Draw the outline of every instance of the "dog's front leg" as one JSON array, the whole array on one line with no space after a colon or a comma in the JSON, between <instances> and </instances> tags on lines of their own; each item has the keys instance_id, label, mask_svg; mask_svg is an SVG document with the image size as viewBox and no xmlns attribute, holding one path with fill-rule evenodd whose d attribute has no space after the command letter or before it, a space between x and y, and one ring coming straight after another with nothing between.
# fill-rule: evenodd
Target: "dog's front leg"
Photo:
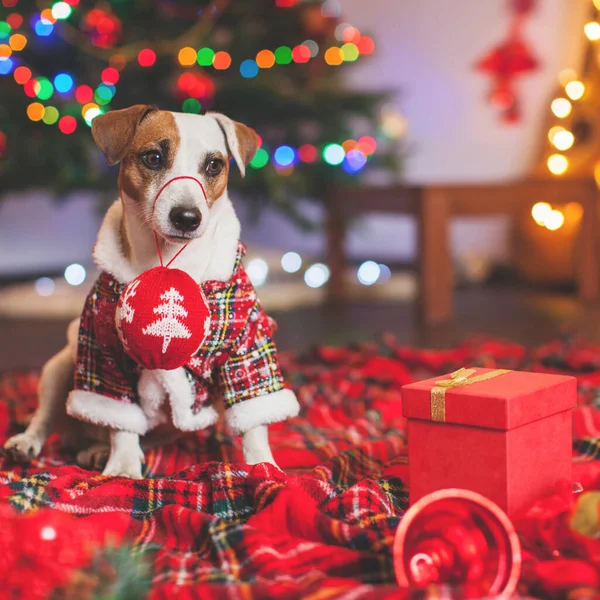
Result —
<instances>
[{"instance_id":1,"label":"dog's front leg","mask_svg":"<svg viewBox=\"0 0 600 600\"><path fill-rule=\"evenodd\" d=\"M142 467L144 456L143 452L140 446L139 435L131 432L116 430L110 430L110 453L103 475L114 476L122 476L134 479L142 479Z\"/></svg>"},{"instance_id":2,"label":"dog's front leg","mask_svg":"<svg viewBox=\"0 0 600 600\"><path fill-rule=\"evenodd\" d=\"M48 361L43 369L40 380L38 393L39 405L25 432L13 436L4 444L4 448L16 458L23 459L30 459L39 455L43 445L48 437L55 429L57 424L65 414L65 403L68 393L71 388L74 374L74 362L72 349L67 346Z\"/></svg>"},{"instance_id":3,"label":"dog's front leg","mask_svg":"<svg viewBox=\"0 0 600 600\"><path fill-rule=\"evenodd\" d=\"M273 457L268 438L268 427L265 425L260 425L249 430L242 435L242 446L245 464L253 465L264 462L270 463L279 469Z\"/></svg>"}]
</instances>

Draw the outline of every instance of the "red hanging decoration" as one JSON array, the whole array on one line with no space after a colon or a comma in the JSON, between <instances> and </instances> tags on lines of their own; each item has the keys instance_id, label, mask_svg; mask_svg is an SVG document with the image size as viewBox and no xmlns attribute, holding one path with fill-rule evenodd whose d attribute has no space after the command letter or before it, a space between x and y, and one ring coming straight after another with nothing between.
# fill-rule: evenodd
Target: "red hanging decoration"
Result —
<instances>
[{"instance_id":1,"label":"red hanging decoration","mask_svg":"<svg viewBox=\"0 0 600 600\"><path fill-rule=\"evenodd\" d=\"M160 266L145 271L127 285L121 294L115 315L115 324L120 339L128 355L144 368L171 370L185 365L198 350L209 331L210 323L210 310L199 284L184 271L168 268L190 243L185 244L165 266L158 238L155 232L155 237ZM191 180L198 183L206 199L204 188L199 180L190 176L178 176L167 181L156 195L153 210L162 192L172 183L179 180Z\"/></svg>"},{"instance_id":2,"label":"red hanging decoration","mask_svg":"<svg viewBox=\"0 0 600 600\"><path fill-rule=\"evenodd\" d=\"M509 0L510 7L514 15L510 29L508 39L497 46L476 63L476 69L492 77L492 88L488 97L490 104L499 110L503 121L509 123L517 122L521 118L520 103L515 90L515 79L522 74L539 69L539 63L522 36L522 32L524 21L534 9L536 0Z\"/></svg>"}]
</instances>

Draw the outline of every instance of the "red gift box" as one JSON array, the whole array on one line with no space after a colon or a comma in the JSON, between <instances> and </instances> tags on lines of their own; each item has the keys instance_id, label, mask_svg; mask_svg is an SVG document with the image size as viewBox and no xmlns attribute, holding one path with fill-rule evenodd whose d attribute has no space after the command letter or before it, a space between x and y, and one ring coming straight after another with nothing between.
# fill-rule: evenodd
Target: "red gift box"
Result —
<instances>
[{"instance_id":1,"label":"red gift box","mask_svg":"<svg viewBox=\"0 0 600 600\"><path fill-rule=\"evenodd\" d=\"M462 488L477 492L492 500L511 516L530 505L541 496L553 490L559 480L571 480L572 456L572 410L576 404L576 381L574 377L514 371L483 369L462 369L455 373L404 386L402 390L404 415L408 420L409 456L409 487L411 503L432 492L446 488Z\"/></svg>"}]
</instances>

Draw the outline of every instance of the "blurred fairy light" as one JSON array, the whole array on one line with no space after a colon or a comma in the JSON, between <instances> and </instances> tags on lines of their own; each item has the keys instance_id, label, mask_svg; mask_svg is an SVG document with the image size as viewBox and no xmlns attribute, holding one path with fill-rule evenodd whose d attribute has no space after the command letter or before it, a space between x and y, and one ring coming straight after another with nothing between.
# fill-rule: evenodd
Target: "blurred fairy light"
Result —
<instances>
[{"instance_id":1,"label":"blurred fairy light","mask_svg":"<svg viewBox=\"0 0 600 600\"><path fill-rule=\"evenodd\" d=\"M69 285L76 286L80 285L85 281L86 275L86 271L84 267L79 264L75 263L70 265L65 269L64 273L64 277L66 281Z\"/></svg>"},{"instance_id":2,"label":"blurred fairy light","mask_svg":"<svg viewBox=\"0 0 600 600\"><path fill-rule=\"evenodd\" d=\"M370 261L363 262L358 269L357 274L358 281L362 284L368 286L372 285L377 282L381 274L381 270L380 266L376 262L369 260Z\"/></svg>"},{"instance_id":3,"label":"blurred fairy light","mask_svg":"<svg viewBox=\"0 0 600 600\"><path fill-rule=\"evenodd\" d=\"M246 271L253 285L257 287L263 285L266 281L268 275L269 269L267 262L261 258L254 258L248 262L246 267Z\"/></svg>"},{"instance_id":4,"label":"blurred fairy light","mask_svg":"<svg viewBox=\"0 0 600 600\"><path fill-rule=\"evenodd\" d=\"M565 220L564 216L562 212L558 210L551 210L549 214L545 218L544 224L547 229L551 231L555 231L559 229L563 226Z\"/></svg>"},{"instance_id":5,"label":"blurred fairy light","mask_svg":"<svg viewBox=\"0 0 600 600\"><path fill-rule=\"evenodd\" d=\"M575 101L581 99L585 92L585 86L582 82L577 80L569 81L565 86L565 91L571 100Z\"/></svg>"},{"instance_id":6,"label":"blurred fairy light","mask_svg":"<svg viewBox=\"0 0 600 600\"><path fill-rule=\"evenodd\" d=\"M549 203L543 202L538 202L532 207L531 214L535 221L539 225L543 225L547 216L552 209Z\"/></svg>"},{"instance_id":7,"label":"blurred fairy light","mask_svg":"<svg viewBox=\"0 0 600 600\"><path fill-rule=\"evenodd\" d=\"M388 282L391 278L391 270L387 265L383 264L379 264L380 274L378 279L378 283L382 284Z\"/></svg>"},{"instance_id":8,"label":"blurred fairy light","mask_svg":"<svg viewBox=\"0 0 600 600\"><path fill-rule=\"evenodd\" d=\"M58 20L62 20L66 19L71 15L72 9L70 5L66 2L62 1L54 4L51 10L53 17Z\"/></svg>"},{"instance_id":9,"label":"blurred fairy light","mask_svg":"<svg viewBox=\"0 0 600 600\"><path fill-rule=\"evenodd\" d=\"M41 277L35 281L34 286L35 290L37 294L43 297L49 296L53 294L55 290L55 284L54 280L48 277Z\"/></svg>"},{"instance_id":10,"label":"blurred fairy light","mask_svg":"<svg viewBox=\"0 0 600 600\"><path fill-rule=\"evenodd\" d=\"M282 256L281 261L281 265L284 271L288 273L295 273L299 271L302 265L302 258L298 253L294 252L287 252Z\"/></svg>"},{"instance_id":11,"label":"blurred fairy light","mask_svg":"<svg viewBox=\"0 0 600 600\"><path fill-rule=\"evenodd\" d=\"M330 274L329 268L325 264L317 263L310 266L304 274L304 280L307 285L312 288L317 288L321 287L329 280Z\"/></svg>"},{"instance_id":12,"label":"blurred fairy light","mask_svg":"<svg viewBox=\"0 0 600 600\"><path fill-rule=\"evenodd\" d=\"M381 108L381 130L386 137L390 139L398 139L403 137L407 130L407 122L405 118L401 113L398 108L392 105L387 105Z\"/></svg>"},{"instance_id":13,"label":"blurred fairy light","mask_svg":"<svg viewBox=\"0 0 600 600\"><path fill-rule=\"evenodd\" d=\"M556 175L560 175L564 174L567 170L569 165L569 161L565 156L558 154L553 154L548 158L547 163L548 168L550 172Z\"/></svg>"},{"instance_id":14,"label":"blurred fairy light","mask_svg":"<svg viewBox=\"0 0 600 600\"><path fill-rule=\"evenodd\" d=\"M600 23L592 21L585 24L584 29L585 34L590 41L595 41L600 40Z\"/></svg>"},{"instance_id":15,"label":"blurred fairy light","mask_svg":"<svg viewBox=\"0 0 600 600\"><path fill-rule=\"evenodd\" d=\"M565 118L571 113L572 107L570 101L565 98L557 98L552 101L551 105L551 109L554 115L559 118Z\"/></svg>"},{"instance_id":16,"label":"blurred fairy light","mask_svg":"<svg viewBox=\"0 0 600 600\"><path fill-rule=\"evenodd\" d=\"M573 133L565 129L561 131L556 132L552 139L553 145L559 150L563 151L567 150L573 146L575 139Z\"/></svg>"}]
</instances>

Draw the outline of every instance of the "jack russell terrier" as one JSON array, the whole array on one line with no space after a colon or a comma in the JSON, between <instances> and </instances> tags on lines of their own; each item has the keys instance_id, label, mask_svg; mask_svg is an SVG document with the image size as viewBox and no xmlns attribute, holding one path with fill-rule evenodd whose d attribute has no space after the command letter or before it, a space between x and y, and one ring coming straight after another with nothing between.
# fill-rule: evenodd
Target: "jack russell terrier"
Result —
<instances>
[{"instance_id":1,"label":"jack russell terrier","mask_svg":"<svg viewBox=\"0 0 600 600\"><path fill-rule=\"evenodd\" d=\"M81 466L96 467L106 458L103 475L118 475L138 479L142 477L143 449L165 442L165 426L170 434L203 429L217 422L218 414L211 402L215 394L224 398L226 420L233 434L241 434L244 459L248 465L266 461L276 466L268 441L268 425L298 415L299 405L293 391L284 388L272 334L271 322L262 309L241 262L244 249L239 241L240 226L227 192L230 158L236 162L242 175L256 151L259 139L253 130L218 113L195 115L161 111L144 104L98 116L92 123L93 138L111 166L120 162L119 182L120 198L109 208L99 232L93 255L101 274L87 298L81 318L69 325L67 346L45 364L39 383L39 406L26 431L9 439L3 447L18 459L37 456L52 431L63 432L64 441L82 449L77 456ZM119 295L129 282L158 263L158 244L166 262L188 244L187 250L177 258L177 268L186 272L201 288L210 310L211 330L198 351L185 366L171 370L144 370L126 355L116 333L115 312ZM158 191L172 181L155 202Z\"/></svg>"}]
</instances>

